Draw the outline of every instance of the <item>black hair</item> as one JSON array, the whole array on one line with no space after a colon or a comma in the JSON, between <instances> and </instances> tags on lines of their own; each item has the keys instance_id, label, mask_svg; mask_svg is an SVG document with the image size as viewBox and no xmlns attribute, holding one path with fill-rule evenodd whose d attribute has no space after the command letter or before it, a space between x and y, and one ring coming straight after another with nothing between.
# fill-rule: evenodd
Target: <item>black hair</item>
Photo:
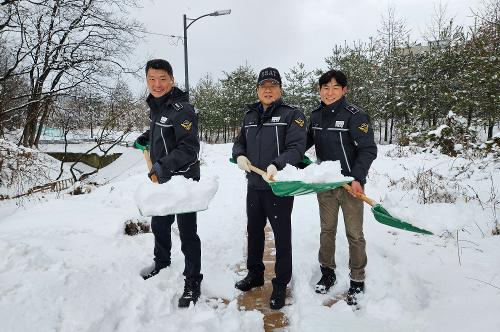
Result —
<instances>
[{"instance_id":1,"label":"black hair","mask_svg":"<svg viewBox=\"0 0 500 332\"><path fill-rule=\"evenodd\" d=\"M320 88L324 85L329 83L332 79L335 79L337 83L343 87L343 88L347 86L347 78L345 74L342 71L338 70L330 70L321 75L319 79L319 86Z\"/></svg>"},{"instance_id":2,"label":"black hair","mask_svg":"<svg viewBox=\"0 0 500 332\"><path fill-rule=\"evenodd\" d=\"M169 62L163 59L152 59L147 62L145 70L145 71L147 75L148 70L152 68L153 69L162 70L166 71L169 75L169 76L173 77L173 72L172 67Z\"/></svg>"}]
</instances>

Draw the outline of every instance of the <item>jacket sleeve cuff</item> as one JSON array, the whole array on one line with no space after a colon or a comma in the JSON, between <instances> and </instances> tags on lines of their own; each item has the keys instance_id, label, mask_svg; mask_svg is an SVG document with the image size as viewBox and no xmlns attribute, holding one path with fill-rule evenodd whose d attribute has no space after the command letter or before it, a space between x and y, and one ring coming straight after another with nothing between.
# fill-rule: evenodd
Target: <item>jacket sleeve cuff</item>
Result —
<instances>
[{"instance_id":1,"label":"jacket sleeve cuff","mask_svg":"<svg viewBox=\"0 0 500 332\"><path fill-rule=\"evenodd\" d=\"M277 169L279 171L283 169L285 165L283 165L276 160L272 161L271 164L275 166Z\"/></svg>"},{"instance_id":2,"label":"jacket sleeve cuff","mask_svg":"<svg viewBox=\"0 0 500 332\"><path fill-rule=\"evenodd\" d=\"M172 176L171 172L165 171L157 161L153 166L154 174L155 172L159 182L160 183L164 183L170 180Z\"/></svg>"}]
</instances>

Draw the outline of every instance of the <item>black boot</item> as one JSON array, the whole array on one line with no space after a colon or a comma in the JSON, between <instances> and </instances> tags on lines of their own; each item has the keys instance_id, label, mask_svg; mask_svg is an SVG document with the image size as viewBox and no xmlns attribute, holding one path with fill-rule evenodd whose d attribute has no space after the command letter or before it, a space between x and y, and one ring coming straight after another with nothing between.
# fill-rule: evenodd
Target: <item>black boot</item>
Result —
<instances>
[{"instance_id":1,"label":"black boot","mask_svg":"<svg viewBox=\"0 0 500 332\"><path fill-rule=\"evenodd\" d=\"M336 277L335 272L333 269L325 267L321 267L322 275L321 279L318 282L315 286L315 289L316 293L325 294L327 293L330 288L334 285L336 281Z\"/></svg>"},{"instance_id":2,"label":"black boot","mask_svg":"<svg viewBox=\"0 0 500 332\"><path fill-rule=\"evenodd\" d=\"M350 287L347 294L346 301L348 305L357 305L357 295L364 292L365 287L364 282L358 282L351 280L350 283Z\"/></svg>"},{"instance_id":3,"label":"black boot","mask_svg":"<svg viewBox=\"0 0 500 332\"><path fill-rule=\"evenodd\" d=\"M167 266L161 267L156 266L151 270L150 271L143 274L141 274L141 275L145 281L146 280L157 275L162 269L168 267L168 264Z\"/></svg>"},{"instance_id":4,"label":"black boot","mask_svg":"<svg viewBox=\"0 0 500 332\"><path fill-rule=\"evenodd\" d=\"M273 285L273 290L270 299L270 308L274 310L278 310L282 308L285 304L286 296L286 287L278 286Z\"/></svg>"},{"instance_id":5,"label":"black boot","mask_svg":"<svg viewBox=\"0 0 500 332\"><path fill-rule=\"evenodd\" d=\"M200 287L201 281L195 280L187 279L186 278L184 287L184 291L181 297L179 298L178 307L181 308L189 307L190 303L196 304L197 301L200 296Z\"/></svg>"},{"instance_id":6,"label":"black boot","mask_svg":"<svg viewBox=\"0 0 500 332\"><path fill-rule=\"evenodd\" d=\"M248 291L253 288L256 287L263 286L264 284L264 276L262 272L262 274L258 274L248 273L246 277L235 284L236 288L242 291Z\"/></svg>"}]
</instances>

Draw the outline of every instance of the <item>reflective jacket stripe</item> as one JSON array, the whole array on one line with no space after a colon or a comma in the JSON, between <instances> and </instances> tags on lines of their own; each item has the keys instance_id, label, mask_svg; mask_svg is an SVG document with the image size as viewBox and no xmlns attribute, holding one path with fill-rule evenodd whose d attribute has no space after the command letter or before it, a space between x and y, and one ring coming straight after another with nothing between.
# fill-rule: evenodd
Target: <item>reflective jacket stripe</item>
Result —
<instances>
[{"instance_id":1,"label":"reflective jacket stripe","mask_svg":"<svg viewBox=\"0 0 500 332\"><path fill-rule=\"evenodd\" d=\"M263 123L263 126L285 126L289 124L286 123Z\"/></svg>"},{"instance_id":2,"label":"reflective jacket stripe","mask_svg":"<svg viewBox=\"0 0 500 332\"><path fill-rule=\"evenodd\" d=\"M280 147L279 142L278 131L277 126L275 126L276 138L277 145L278 157L280 154Z\"/></svg>"},{"instance_id":3,"label":"reflective jacket stripe","mask_svg":"<svg viewBox=\"0 0 500 332\"><path fill-rule=\"evenodd\" d=\"M185 170L180 170L174 172L176 173L184 173L188 171L192 165L196 164L198 161L198 156L195 161L190 164L189 164Z\"/></svg>"},{"instance_id":4,"label":"reflective jacket stripe","mask_svg":"<svg viewBox=\"0 0 500 332\"><path fill-rule=\"evenodd\" d=\"M326 128L327 130L336 131L342 131L346 132L350 130L346 128L347 129L341 128Z\"/></svg>"},{"instance_id":5,"label":"reflective jacket stripe","mask_svg":"<svg viewBox=\"0 0 500 332\"><path fill-rule=\"evenodd\" d=\"M167 155L168 155L168 151L165 139L163 134L163 130L164 129L160 128L160 133L163 141L166 154Z\"/></svg>"},{"instance_id":6,"label":"reflective jacket stripe","mask_svg":"<svg viewBox=\"0 0 500 332\"><path fill-rule=\"evenodd\" d=\"M155 124L160 126L163 127L173 127L173 125L167 125L156 122L155 123Z\"/></svg>"},{"instance_id":7,"label":"reflective jacket stripe","mask_svg":"<svg viewBox=\"0 0 500 332\"><path fill-rule=\"evenodd\" d=\"M329 127L331 128L324 128L325 130L336 131L341 131L346 132L350 130L346 128L335 128ZM319 127L312 127L313 130L323 130L323 128Z\"/></svg>"},{"instance_id":8,"label":"reflective jacket stripe","mask_svg":"<svg viewBox=\"0 0 500 332\"><path fill-rule=\"evenodd\" d=\"M351 170L348 159L347 158L346 152L344 148L342 137L342 134L343 133L339 132L340 140L340 144L342 148L342 149L345 159L348 169L349 172L351 172Z\"/></svg>"}]
</instances>

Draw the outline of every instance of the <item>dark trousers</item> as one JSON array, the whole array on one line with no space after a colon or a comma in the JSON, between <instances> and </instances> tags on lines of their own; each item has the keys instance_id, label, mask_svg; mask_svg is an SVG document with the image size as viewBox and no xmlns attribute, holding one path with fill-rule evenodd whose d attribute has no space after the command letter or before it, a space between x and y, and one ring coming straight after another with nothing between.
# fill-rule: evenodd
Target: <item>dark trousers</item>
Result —
<instances>
[{"instance_id":1,"label":"dark trousers","mask_svg":"<svg viewBox=\"0 0 500 332\"><path fill-rule=\"evenodd\" d=\"M202 277L200 273L201 267L201 244L199 236L197 234L197 215L195 211L191 213L177 214L177 221L181 243L181 249L185 257L185 267L183 275L188 279L199 280L201 281ZM163 268L170 265L171 261L171 227L175 219L175 215L169 215L165 216L156 216L152 217L151 227L155 238L154 257L156 269Z\"/></svg>"},{"instance_id":2,"label":"dark trousers","mask_svg":"<svg viewBox=\"0 0 500 332\"><path fill-rule=\"evenodd\" d=\"M264 230L267 218L269 220L273 231L276 250L275 272L276 276L272 281L274 287L285 287L290 282L292 273L292 255L291 232L291 215L294 197L279 197L273 194L272 190L255 190L248 187L247 196L247 217L248 249L247 266L249 273L259 275L264 272L263 256L265 241L265 234Z\"/></svg>"}]
</instances>

